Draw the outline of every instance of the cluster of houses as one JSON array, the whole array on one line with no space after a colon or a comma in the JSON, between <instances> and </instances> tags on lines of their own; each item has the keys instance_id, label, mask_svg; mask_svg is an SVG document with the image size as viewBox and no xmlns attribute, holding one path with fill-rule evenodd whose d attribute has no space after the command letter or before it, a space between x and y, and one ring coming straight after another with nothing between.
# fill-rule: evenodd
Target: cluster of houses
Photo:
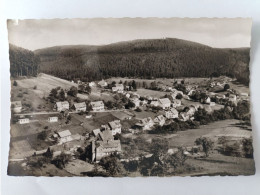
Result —
<instances>
[{"instance_id":1,"label":"cluster of houses","mask_svg":"<svg viewBox=\"0 0 260 195\"><path fill-rule=\"evenodd\" d=\"M183 109L183 111L179 112L178 111L178 110L174 108L170 108L164 111L164 115L160 115L156 116L153 120L151 117L144 118L142 119L134 125L139 129L144 130L151 130L154 125L156 125L163 126L169 118L170 119L178 119L181 121L194 120L194 115L197 110L198 110L199 106L188 106Z\"/></svg>"}]
</instances>

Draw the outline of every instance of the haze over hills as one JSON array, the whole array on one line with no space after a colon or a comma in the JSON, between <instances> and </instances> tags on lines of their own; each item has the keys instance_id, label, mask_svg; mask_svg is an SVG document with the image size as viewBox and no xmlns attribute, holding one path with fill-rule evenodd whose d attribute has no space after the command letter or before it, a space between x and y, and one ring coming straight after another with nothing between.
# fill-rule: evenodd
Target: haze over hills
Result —
<instances>
[{"instance_id":1,"label":"haze over hills","mask_svg":"<svg viewBox=\"0 0 260 195\"><path fill-rule=\"evenodd\" d=\"M84 81L98 80L103 78L116 77L133 77L148 78L163 77L167 78L182 77L204 77L224 75L235 77L241 82L245 84L249 84L249 70L250 48L224 49L214 48L194 42L172 38L166 39L151 39L128 41L115 43L107 45L95 46L86 45L58 46L36 50L34 53L40 58L39 71L66 79L72 79L79 78Z\"/></svg>"}]
</instances>

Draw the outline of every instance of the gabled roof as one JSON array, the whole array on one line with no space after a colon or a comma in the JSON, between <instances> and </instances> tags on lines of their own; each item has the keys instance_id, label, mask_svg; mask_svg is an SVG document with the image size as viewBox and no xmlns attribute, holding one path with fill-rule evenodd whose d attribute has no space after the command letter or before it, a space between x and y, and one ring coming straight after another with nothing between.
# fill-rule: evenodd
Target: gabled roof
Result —
<instances>
[{"instance_id":1,"label":"gabled roof","mask_svg":"<svg viewBox=\"0 0 260 195\"><path fill-rule=\"evenodd\" d=\"M69 106L69 102L68 101L64 101L62 102L56 102L57 107L60 107Z\"/></svg>"},{"instance_id":2,"label":"gabled roof","mask_svg":"<svg viewBox=\"0 0 260 195\"><path fill-rule=\"evenodd\" d=\"M159 115L157 116L156 116L155 120L162 121L166 120L165 119L163 115Z\"/></svg>"},{"instance_id":3,"label":"gabled roof","mask_svg":"<svg viewBox=\"0 0 260 195\"><path fill-rule=\"evenodd\" d=\"M166 104L170 104L172 102L168 99L170 98L161 98L163 99L159 99L159 102L164 105Z\"/></svg>"},{"instance_id":4,"label":"gabled roof","mask_svg":"<svg viewBox=\"0 0 260 195\"><path fill-rule=\"evenodd\" d=\"M111 129L114 129L122 127L121 126L120 120L114 120L116 121L112 121L108 123Z\"/></svg>"},{"instance_id":5,"label":"gabled roof","mask_svg":"<svg viewBox=\"0 0 260 195\"><path fill-rule=\"evenodd\" d=\"M15 101L11 102L11 105L15 106L14 107L14 108L18 107L22 107L22 105L21 101Z\"/></svg>"},{"instance_id":6,"label":"gabled roof","mask_svg":"<svg viewBox=\"0 0 260 195\"><path fill-rule=\"evenodd\" d=\"M97 136L98 136L99 133L101 133L100 129L94 129L93 132L94 135Z\"/></svg>"},{"instance_id":7,"label":"gabled roof","mask_svg":"<svg viewBox=\"0 0 260 195\"><path fill-rule=\"evenodd\" d=\"M97 83L100 85L106 85L108 83L106 81L102 80L101 81Z\"/></svg>"},{"instance_id":8,"label":"gabled roof","mask_svg":"<svg viewBox=\"0 0 260 195\"><path fill-rule=\"evenodd\" d=\"M104 105L103 101L94 101L96 102L92 102L90 103L92 107L97 107L104 106Z\"/></svg>"},{"instance_id":9,"label":"gabled roof","mask_svg":"<svg viewBox=\"0 0 260 195\"><path fill-rule=\"evenodd\" d=\"M74 103L74 107L77 108L81 108L86 107L86 103L84 102L80 102L82 103Z\"/></svg>"},{"instance_id":10,"label":"gabled roof","mask_svg":"<svg viewBox=\"0 0 260 195\"><path fill-rule=\"evenodd\" d=\"M100 133L99 134L103 142L104 141L113 140L114 138L111 131L107 129L105 130Z\"/></svg>"},{"instance_id":11,"label":"gabled roof","mask_svg":"<svg viewBox=\"0 0 260 195\"><path fill-rule=\"evenodd\" d=\"M174 114L178 114L178 111L174 108L173 108L169 111L172 112Z\"/></svg>"},{"instance_id":12,"label":"gabled roof","mask_svg":"<svg viewBox=\"0 0 260 195\"><path fill-rule=\"evenodd\" d=\"M58 134L61 138L66 137L71 135L71 132L68 130L63 130L65 131L58 132Z\"/></svg>"}]
</instances>

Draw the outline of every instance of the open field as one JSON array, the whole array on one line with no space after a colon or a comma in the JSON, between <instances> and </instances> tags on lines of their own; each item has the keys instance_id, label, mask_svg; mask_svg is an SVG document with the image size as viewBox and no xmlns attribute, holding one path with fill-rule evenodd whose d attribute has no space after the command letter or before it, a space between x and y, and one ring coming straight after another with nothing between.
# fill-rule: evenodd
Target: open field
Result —
<instances>
[{"instance_id":1,"label":"open field","mask_svg":"<svg viewBox=\"0 0 260 195\"><path fill-rule=\"evenodd\" d=\"M58 87L60 87L64 89L68 89L73 86L76 86L77 88L77 84L49 75L42 73L41 73L36 77L34 78L17 80L18 86L32 90L41 97L46 97L48 96L51 89ZM37 86L37 89L33 90L34 86Z\"/></svg>"}]
</instances>

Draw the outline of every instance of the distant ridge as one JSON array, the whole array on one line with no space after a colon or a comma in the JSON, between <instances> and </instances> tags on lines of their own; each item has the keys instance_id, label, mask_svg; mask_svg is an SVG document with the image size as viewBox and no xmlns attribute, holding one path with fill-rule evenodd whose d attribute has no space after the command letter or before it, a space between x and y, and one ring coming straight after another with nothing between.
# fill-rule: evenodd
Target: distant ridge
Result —
<instances>
[{"instance_id":1,"label":"distant ridge","mask_svg":"<svg viewBox=\"0 0 260 195\"><path fill-rule=\"evenodd\" d=\"M74 45L58 46L35 50L34 52L40 57L41 61L39 67L39 71L66 79L72 79L79 78L86 81L97 80L102 78L117 77L133 77L148 78L163 77L167 78L186 77L205 77L223 75L235 77L241 82L245 84L249 84L249 62L250 58L249 54L250 48L221 49L208 46L195 42L172 38L166 38L164 39L146 39L127 41L98 46L84 45Z\"/></svg>"}]
</instances>

